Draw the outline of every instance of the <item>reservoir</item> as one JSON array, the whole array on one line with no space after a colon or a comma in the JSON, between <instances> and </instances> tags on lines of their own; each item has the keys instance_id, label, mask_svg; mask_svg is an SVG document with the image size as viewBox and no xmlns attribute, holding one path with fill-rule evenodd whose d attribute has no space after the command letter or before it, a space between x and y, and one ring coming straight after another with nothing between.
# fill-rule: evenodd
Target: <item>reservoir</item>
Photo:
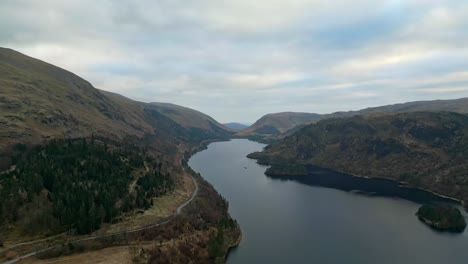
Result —
<instances>
[{"instance_id":1,"label":"reservoir","mask_svg":"<svg viewBox=\"0 0 468 264\"><path fill-rule=\"evenodd\" d=\"M229 213L241 226L243 238L239 246L230 252L226 263L393 263L468 263L468 231L460 234L438 232L421 223L414 214L422 203L440 203L449 202L424 191L399 187L395 182L384 180L359 178L311 167L309 176L282 178L271 178L263 175L267 167L259 165L253 160L246 158L247 154L260 150L266 145L242 139L236 139L226 142L218 142L210 144L207 149L194 155L189 162L191 168L202 175L229 203Z\"/></svg>"}]
</instances>

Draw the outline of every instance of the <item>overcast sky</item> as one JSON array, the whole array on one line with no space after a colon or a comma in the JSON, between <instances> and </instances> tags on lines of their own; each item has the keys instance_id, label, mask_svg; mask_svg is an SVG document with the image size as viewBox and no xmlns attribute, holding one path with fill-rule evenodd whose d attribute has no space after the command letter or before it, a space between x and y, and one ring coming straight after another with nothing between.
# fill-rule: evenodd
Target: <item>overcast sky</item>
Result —
<instances>
[{"instance_id":1,"label":"overcast sky","mask_svg":"<svg viewBox=\"0 0 468 264\"><path fill-rule=\"evenodd\" d=\"M71 1L55 0L0 0L0 46L11 48L74 72L101 89L116 92L133 99L148 102L171 102L200 110L223 122L231 121L252 122L268 112L297 111L323 113L418 100L448 99L468 96L468 1L416 0L358 0L354 1L296 0L149 0L145 1L117 0L102 1L90 0Z\"/></svg>"}]
</instances>

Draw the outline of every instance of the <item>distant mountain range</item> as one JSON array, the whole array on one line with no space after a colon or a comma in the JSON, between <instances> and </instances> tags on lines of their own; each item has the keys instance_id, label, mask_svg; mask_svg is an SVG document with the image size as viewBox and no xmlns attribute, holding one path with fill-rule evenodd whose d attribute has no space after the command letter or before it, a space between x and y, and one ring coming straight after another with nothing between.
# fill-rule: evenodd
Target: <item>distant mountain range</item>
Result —
<instances>
[{"instance_id":1,"label":"distant mountain range","mask_svg":"<svg viewBox=\"0 0 468 264\"><path fill-rule=\"evenodd\" d=\"M240 131L249 127L249 125L244 124L240 123L232 122L230 123L224 123L223 125L226 127L231 129L235 131Z\"/></svg>"}]
</instances>

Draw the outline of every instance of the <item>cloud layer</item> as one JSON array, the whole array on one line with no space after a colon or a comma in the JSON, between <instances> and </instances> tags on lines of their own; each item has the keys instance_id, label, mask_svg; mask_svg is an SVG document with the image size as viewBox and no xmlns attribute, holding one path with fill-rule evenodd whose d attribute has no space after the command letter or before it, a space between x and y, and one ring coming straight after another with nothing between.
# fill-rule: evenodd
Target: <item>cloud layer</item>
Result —
<instances>
[{"instance_id":1,"label":"cloud layer","mask_svg":"<svg viewBox=\"0 0 468 264\"><path fill-rule=\"evenodd\" d=\"M400 0L377 1L373 0L341 1L295 0L234 0L230 1L202 0L117 1L3 0L0 6L0 45L12 48L70 70L90 81L98 88L120 93L136 100L170 102L198 109L223 122L232 121L253 122L263 114L282 111L299 111L323 113L417 100L468 97L468 1Z\"/></svg>"}]
</instances>

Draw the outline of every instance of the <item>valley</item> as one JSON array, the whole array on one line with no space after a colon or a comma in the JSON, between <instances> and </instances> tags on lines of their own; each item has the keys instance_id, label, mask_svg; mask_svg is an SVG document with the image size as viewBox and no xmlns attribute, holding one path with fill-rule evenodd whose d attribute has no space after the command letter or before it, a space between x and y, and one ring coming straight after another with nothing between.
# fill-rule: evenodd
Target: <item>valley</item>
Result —
<instances>
[{"instance_id":1,"label":"valley","mask_svg":"<svg viewBox=\"0 0 468 264\"><path fill-rule=\"evenodd\" d=\"M231 264L311 264L395 264L468 264L468 31L468 1L455 0L435 1L408 0L404 1L335 1L313 0L287 1L208 0L196 1L67 1L7 0L0 3L0 264L66 263Z\"/></svg>"},{"instance_id":2,"label":"valley","mask_svg":"<svg viewBox=\"0 0 468 264\"><path fill-rule=\"evenodd\" d=\"M145 103L132 100L118 94L99 90L83 79L67 71L3 47L0 51L0 158L0 197L4 202L0 207L0 261L7 263L79 263L88 258L107 263L122 258L129 263L223 263L229 254L228 263L242 263L252 260L282 263L288 259L306 263L311 258L320 261L342 261L325 255L308 256L308 248L285 246L286 250L277 249L281 255L270 253L271 259L263 254L265 246L276 247L263 239L274 241L275 230L281 229L286 220L277 215L281 210L298 209L287 213L296 218L304 217L322 227L328 218L336 223L326 228L330 240L322 244L308 237L310 244L323 252L337 241L352 243L349 237L335 236L333 229L349 232L338 225L341 218L350 221L359 229L360 218L350 218L336 212L357 210L362 213L376 211L394 220L411 222L404 232L414 235L419 244L424 239L432 240L426 246L433 247L437 241L445 243L441 234L428 232L414 214L415 206L423 203L448 204L455 207L467 204L468 119L465 98L442 101L417 102L327 114L288 112L265 115L249 127L236 123L220 123L204 113L185 107L168 103ZM449 248L429 260L418 254L416 259L401 253L398 243L403 237L396 235L390 247L400 254L402 264L423 260L428 263L451 256L456 264L463 256ZM285 230L285 241L297 245L296 231L309 228L311 233L321 232L294 220ZM333 210L320 204L312 210L297 206L316 199L331 202ZM277 219L261 230L256 215L263 210L268 219ZM261 196L273 192L294 198L287 188L296 189L304 198L284 199L279 196ZM384 227L381 236L395 229L387 220L379 217L372 219ZM370 261L364 254L350 255L348 249L342 248L343 257L366 262ZM362 247L375 243L375 237L367 235L359 238ZM466 246L465 235L449 241L458 246ZM236 194L245 192L250 202L260 198L258 204L251 204ZM312 217L317 210L325 217L318 220ZM255 184L244 190L245 184L250 181ZM247 139L270 144L253 143ZM196 161L208 154L206 160ZM397 213L390 217L389 210ZM300 251L296 257L290 254Z\"/></svg>"}]
</instances>

